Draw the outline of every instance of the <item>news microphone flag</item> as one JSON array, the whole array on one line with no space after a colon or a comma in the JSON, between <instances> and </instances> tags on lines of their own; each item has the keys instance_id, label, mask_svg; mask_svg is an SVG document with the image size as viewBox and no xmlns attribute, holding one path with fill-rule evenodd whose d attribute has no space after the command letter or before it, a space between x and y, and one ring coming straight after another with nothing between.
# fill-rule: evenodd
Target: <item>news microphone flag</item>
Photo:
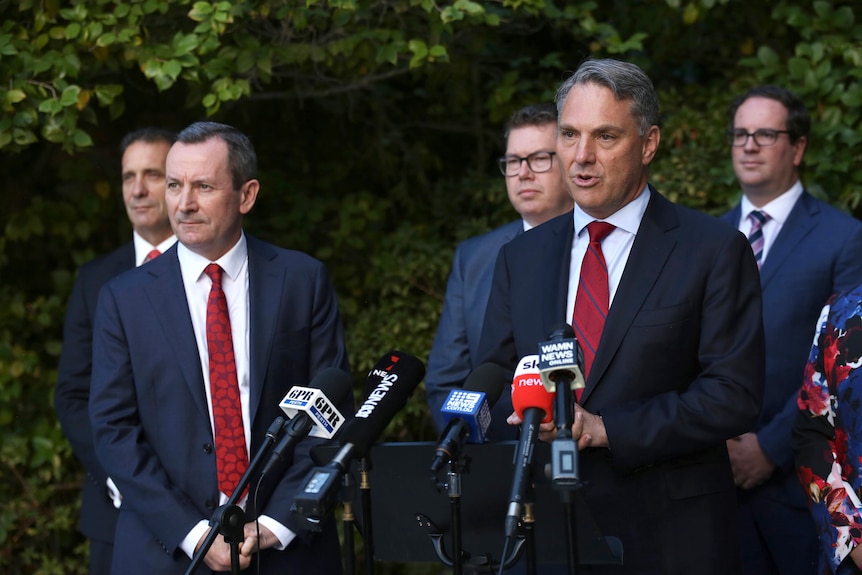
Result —
<instances>
[{"instance_id":1,"label":"news microphone flag","mask_svg":"<svg viewBox=\"0 0 862 575\"><path fill-rule=\"evenodd\" d=\"M567 325L563 328L556 329L552 334L550 341L540 342L538 346L538 367L545 389L550 392L556 392L556 381L561 378L570 381L572 389L581 389L585 387L583 375L580 367L578 343L571 326Z\"/></svg>"},{"instance_id":2,"label":"news microphone flag","mask_svg":"<svg viewBox=\"0 0 862 575\"><path fill-rule=\"evenodd\" d=\"M321 521L332 512L340 484L352 461L365 456L374 442L387 426L396 413L403 407L425 374L425 366L418 358L393 350L383 356L369 372L366 389L372 389L351 420L347 421L338 439L341 447L329 464L312 468L306 476L295 496L292 510L312 530L320 529Z\"/></svg>"},{"instance_id":3,"label":"news microphone flag","mask_svg":"<svg viewBox=\"0 0 862 575\"><path fill-rule=\"evenodd\" d=\"M465 438L468 443L482 443L486 441L486 433L491 420L490 408L484 392L461 390L451 391L441 411L444 422L448 424L452 419L461 419L469 426L469 435Z\"/></svg>"},{"instance_id":4,"label":"news microphone flag","mask_svg":"<svg viewBox=\"0 0 862 575\"><path fill-rule=\"evenodd\" d=\"M535 407L541 408L545 413L545 418L540 422L545 423L552 421L553 417L553 409L554 393L548 391L544 384L539 368L539 356L534 354L523 357L517 365L513 379L511 393L514 410L520 419L524 420L524 409Z\"/></svg>"},{"instance_id":5,"label":"news microphone flag","mask_svg":"<svg viewBox=\"0 0 862 575\"><path fill-rule=\"evenodd\" d=\"M279 405L288 418L292 419L301 413L305 413L312 419L314 426L310 432L309 436L331 439L339 429L344 421L344 417L331 401L327 397L323 390L318 388L294 386L288 392Z\"/></svg>"}]
</instances>

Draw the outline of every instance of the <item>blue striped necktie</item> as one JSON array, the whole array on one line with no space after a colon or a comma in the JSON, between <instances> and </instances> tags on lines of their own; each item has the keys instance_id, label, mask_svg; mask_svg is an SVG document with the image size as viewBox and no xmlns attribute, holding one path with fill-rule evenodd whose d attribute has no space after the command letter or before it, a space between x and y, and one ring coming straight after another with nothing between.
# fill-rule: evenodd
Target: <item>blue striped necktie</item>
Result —
<instances>
[{"instance_id":1,"label":"blue striped necktie","mask_svg":"<svg viewBox=\"0 0 862 575\"><path fill-rule=\"evenodd\" d=\"M751 245L754 256L759 269L762 265L763 261L763 257L764 239L762 227L771 217L763 211L755 210L749 213L748 217L751 221L751 226L748 238Z\"/></svg>"}]
</instances>

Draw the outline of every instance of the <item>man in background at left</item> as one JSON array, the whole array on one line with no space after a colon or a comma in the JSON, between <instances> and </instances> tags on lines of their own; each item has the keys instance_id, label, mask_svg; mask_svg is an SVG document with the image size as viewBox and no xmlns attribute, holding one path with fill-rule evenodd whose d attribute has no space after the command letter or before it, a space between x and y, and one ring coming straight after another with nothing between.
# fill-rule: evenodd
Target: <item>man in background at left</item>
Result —
<instances>
[{"instance_id":1,"label":"man in background at left","mask_svg":"<svg viewBox=\"0 0 862 575\"><path fill-rule=\"evenodd\" d=\"M67 307L64 326L63 343L54 398L55 406L63 431L86 472L83 485L79 529L90 541L89 575L105 575L109 573L120 495L95 455L88 409L90 385L93 326L97 296L102 285L110 279L151 259L171 246L176 240L170 225L165 202L165 159L176 134L160 128L143 128L127 134L121 142L120 149L122 155L121 172L123 196L126 211L133 228L132 240L114 251L87 263L80 268Z\"/></svg>"}]
</instances>

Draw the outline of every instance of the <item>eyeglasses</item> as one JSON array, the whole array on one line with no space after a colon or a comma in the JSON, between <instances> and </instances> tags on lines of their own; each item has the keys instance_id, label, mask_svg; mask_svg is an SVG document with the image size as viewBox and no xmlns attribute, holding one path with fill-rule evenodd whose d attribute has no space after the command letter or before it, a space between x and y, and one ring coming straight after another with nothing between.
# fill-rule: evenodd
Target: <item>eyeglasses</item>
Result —
<instances>
[{"instance_id":1,"label":"eyeglasses","mask_svg":"<svg viewBox=\"0 0 862 575\"><path fill-rule=\"evenodd\" d=\"M535 173L543 173L548 171L552 168L554 152L539 151L531 154L526 157L513 156L506 156L498 159L500 171L506 177L515 176L519 174L522 162L526 161L528 168Z\"/></svg>"},{"instance_id":2,"label":"eyeglasses","mask_svg":"<svg viewBox=\"0 0 862 575\"><path fill-rule=\"evenodd\" d=\"M754 132L749 132L741 130L728 130L726 133L728 143L735 147L742 147L746 145L749 137L752 137L756 145L764 147L774 145L778 138L779 134L789 134L790 132L786 130L759 129Z\"/></svg>"}]
</instances>

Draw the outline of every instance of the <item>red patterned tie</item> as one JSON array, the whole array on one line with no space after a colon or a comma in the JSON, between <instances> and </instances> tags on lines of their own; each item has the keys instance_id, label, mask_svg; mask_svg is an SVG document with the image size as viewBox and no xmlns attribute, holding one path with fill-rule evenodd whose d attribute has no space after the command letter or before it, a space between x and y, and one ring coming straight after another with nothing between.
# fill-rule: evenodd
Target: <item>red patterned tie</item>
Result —
<instances>
[{"instance_id":1,"label":"red patterned tie","mask_svg":"<svg viewBox=\"0 0 862 575\"><path fill-rule=\"evenodd\" d=\"M157 249L152 249L147 255L145 258L144 263L146 263L157 257L161 255L161 252Z\"/></svg>"},{"instance_id":2,"label":"red patterned tie","mask_svg":"<svg viewBox=\"0 0 862 575\"><path fill-rule=\"evenodd\" d=\"M587 378L601 337L605 321L609 308L609 288L607 267L600 242L616 227L606 222L592 221L587 227L590 239L589 245L582 260L573 316L573 325L583 353L584 363L583 368L585 380Z\"/></svg>"},{"instance_id":3,"label":"red patterned tie","mask_svg":"<svg viewBox=\"0 0 862 575\"><path fill-rule=\"evenodd\" d=\"M214 425L219 489L229 497L233 492L248 467L249 462L244 432L240 396L233 348L231 327L226 298L222 286L222 268L216 264L209 264L205 269L205 273L212 279L212 286L208 297L206 328L209 359L210 385Z\"/></svg>"}]
</instances>

